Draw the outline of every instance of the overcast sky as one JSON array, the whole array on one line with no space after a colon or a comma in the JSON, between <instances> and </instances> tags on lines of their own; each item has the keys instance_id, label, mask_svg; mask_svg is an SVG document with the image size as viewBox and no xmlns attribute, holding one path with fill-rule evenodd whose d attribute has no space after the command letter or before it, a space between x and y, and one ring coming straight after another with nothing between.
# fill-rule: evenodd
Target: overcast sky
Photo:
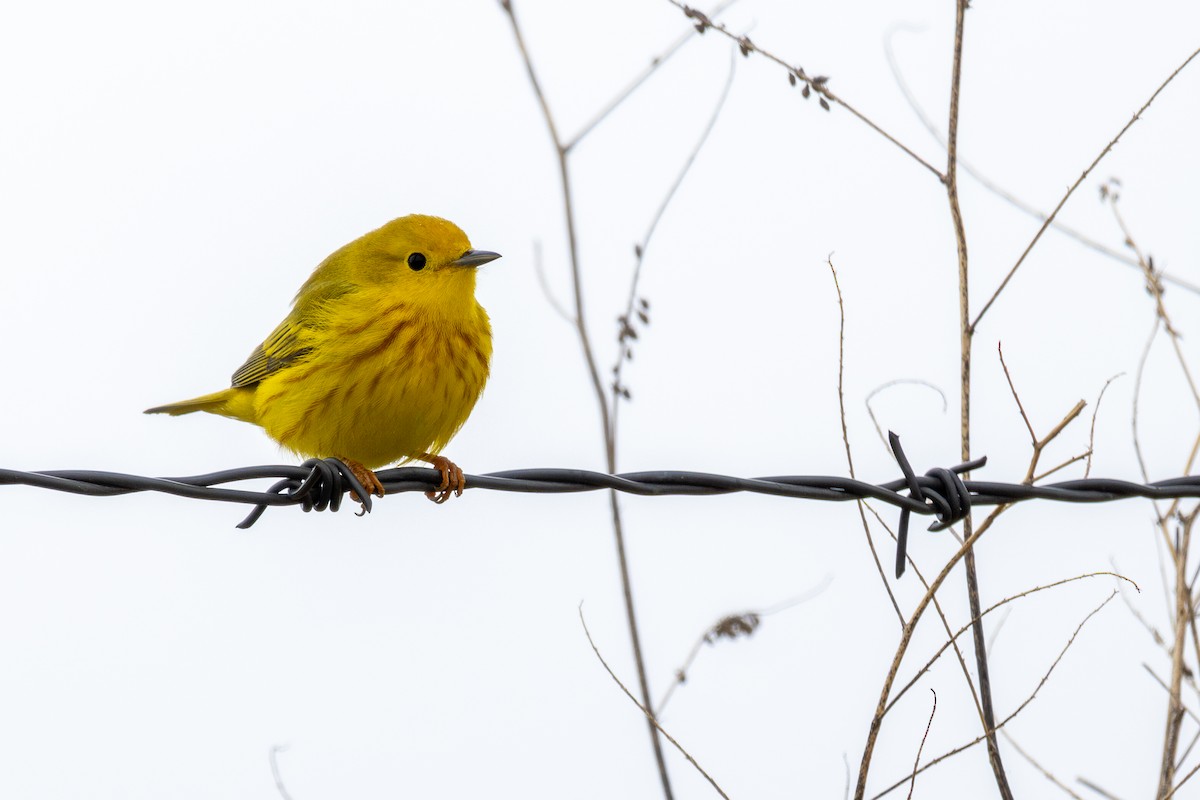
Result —
<instances>
[{"instance_id":1,"label":"overcast sky","mask_svg":"<svg viewBox=\"0 0 1200 800\"><path fill-rule=\"evenodd\" d=\"M0 31L0 332L6 341L0 467L186 475L251 464L295 463L257 428L213 416L145 417L141 409L218 389L286 312L296 288L330 251L393 218L414 211L448 217L501 259L480 270L478 294L496 329L492 380L468 423L445 452L471 474L530 466L604 468L600 424L577 339L545 294L567 304L571 289L556 160L504 13L491 1L197 4L118 1L9 4ZM606 497L468 494L438 508L416 493L381 499L367 518L273 509L249 532L235 530L242 507L151 495L98 499L4 486L0 551L0 796L16 798L276 798L267 755L273 745L291 797L661 797L643 719L598 664L577 618L580 602L597 645L621 679L635 686ZM959 461L957 261L944 188L926 169L842 109L824 112L763 57L731 58L731 43L712 33L693 39L573 151L571 161L589 327L607 375L638 242L710 115L733 63L731 96L647 249L641 291L652 311L625 374L633 399L621 409L620 468L713 471L737 476L847 473L836 402L838 309L827 260L832 253L846 303L845 398L857 472L873 482L899 476L863 405L872 389L895 379L923 380L944 391L904 384L876 397L879 423L900 433L918 472ZM853 507L758 496L622 499L652 692L660 698L698 636L723 614L772 606L824 586L808 601L768 617L752 639L705 649L661 719L732 797L838 797L857 762L899 631ZM1160 83L1200 44L1200 6L1175 2L976 2L968 15L960 135L962 158L1030 204L1048 210ZM1028 437L995 356L998 342L1039 435L1082 398L1090 405L1043 459L1047 467L1085 450L1097 394L1114 374L1095 424L1094 474L1140 480L1130 427L1138 363L1155 317L1139 271L1049 232L980 325L975 348L973 452L991 458L980 479L1019 482L1029 461ZM722 17L764 48L801 67L930 162L946 160L887 67L886 36L915 99L944 131L953 27L952 2L807 3L741 0ZM1081 774L1118 796L1145 796L1156 779L1166 700L1142 663L1166 676L1169 662L1124 603L1113 601L1087 625L1036 701L1010 725L1014 738L1067 782ZM1199 285L1200 64L1171 84L1063 209L1062 220L1118 251L1123 237L1097 187L1118 175L1126 223L1160 268ZM1151 505L1132 501L1083 508L1034 503L1009 512L978 548L984 604L1071 575L1116 568L1142 586L1129 602L1160 631L1168 627ZM517 1L526 38L563 135L572 136L690 26L667 0ZM1095 578L1015 603L992 647L998 717L1030 695L1080 620L1117 586ZM934 688L940 698L926 757L975 738L980 727L958 666L947 660L885 720L870 786L882 789L911 768ZM1170 346L1159 338L1145 366L1139 424L1151 478L1181 475L1198 418ZM970 246L972 307L979 309L1037 231L1038 223L964 174L960 191ZM924 797L955 797L991 778L978 747L921 776ZM1193 371L1200 369L1197 294L1168 285L1166 297ZM929 575L958 545L917 525L910 549ZM926 619L900 674L905 681L944 640L936 619ZM1006 755L1017 795L1049 795L1046 780L1011 750ZM669 753L679 797L712 796L689 765ZM968 621L960 574L942 596L953 626ZM895 589L906 611L921 597L911 572Z\"/></svg>"}]
</instances>

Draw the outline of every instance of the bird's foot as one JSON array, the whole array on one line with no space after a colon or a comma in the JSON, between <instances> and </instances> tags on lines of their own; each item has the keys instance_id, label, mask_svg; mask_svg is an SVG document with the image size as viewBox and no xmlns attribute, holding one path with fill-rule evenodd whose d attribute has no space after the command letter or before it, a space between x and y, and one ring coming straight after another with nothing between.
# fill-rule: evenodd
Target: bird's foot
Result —
<instances>
[{"instance_id":1,"label":"bird's foot","mask_svg":"<svg viewBox=\"0 0 1200 800\"><path fill-rule=\"evenodd\" d=\"M339 456L337 458L347 466L369 495L373 495L381 498L385 496L384 487L374 472L357 461ZM354 501L362 504L362 499L358 496L357 492L352 490L349 497ZM366 510L364 503L362 511Z\"/></svg>"},{"instance_id":2,"label":"bird's foot","mask_svg":"<svg viewBox=\"0 0 1200 800\"><path fill-rule=\"evenodd\" d=\"M466 486L464 473L458 466L445 457L423 453L418 459L428 462L441 472L442 480L438 487L425 493L427 498L436 503L441 504L447 501L452 493L456 496L461 496Z\"/></svg>"}]
</instances>

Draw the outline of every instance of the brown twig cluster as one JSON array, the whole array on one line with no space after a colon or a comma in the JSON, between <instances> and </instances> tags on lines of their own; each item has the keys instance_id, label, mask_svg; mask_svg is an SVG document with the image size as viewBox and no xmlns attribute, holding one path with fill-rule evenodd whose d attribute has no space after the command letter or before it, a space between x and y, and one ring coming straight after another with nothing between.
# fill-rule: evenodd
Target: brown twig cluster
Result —
<instances>
[{"instance_id":1,"label":"brown twig cluster","mask_svg":"<svg viewBox=\"0 0 1200 800\"><path fill-rule=\"evenodd\" d=\"M1182 685L1187 682L1199 699L1200 693L1193 676L1200 665L1200 638L1195 611L1200 604L1200 565L1189 572L1193 559L1190 547L1193 527L1200 512L1200 503L1186 510L1178 499L1164 508L1155 503L1158 538L1167 559L1164 584L1168 591L1168 606L1171 612L1171 632L1166 638L1147 625L1156 643L1170 660L1169 678L1164 682L1151 667L1145 666L1167 693L1167 710L1162 755L1156 797L1172 797L1200 768L1199 762L1179 779L1180 771L1200 739L1200 718L1185 704ZM1177 366L1187 385L1191 403L1200 414L1200 397L1191 367L1182 347L1182 335L1168 311L1162 272L1155 267L1154 260L1138 243L1120 210L1121 182L1114 178L1102 184L1099 190L1101 200L1107 204L1128 248L1142 271L1147 294L1153 302L1152 334L1138 364L1132 425L1135 450L1143 476L1148 474L1139 430L1137 401L1151 347L1161 331L1169 341ZM1184 473L1191 474L1200 446L1200 429L1199 425L1184 462ZM1188 744L1180 754L1184 723L1189 717L1198 727ZM1188 641L1192 644L1193 662L1188 664ZM1136 618L1146 625L1144 617L1137 613Z\"/></svg>"},{"instance_id":2,"label":"brown twig cluster","mask_svg":"<svg viewBox=\"0 0 1200 800\"><path fill-rule=\"evenodd\" d=\"M872 520L894 539L896 535L869 501L857 502L868 549L899 623L899 640L884 678L862 751L854 794L856 800L866 797L871 766L885 717L946 651L953 650L979 720L979 734L974 739L922 763L922 753L937 711L937 695L911 771L872 796L880 797L906 784L912 797L918 774L981 742L985 743L993 781L1000 798L1013 798L999 736L1055 786L1072 796L1078 796L1003 729L1039 695L1083 628L1117 593L1112 593L1083 618L1025 699L1006 714L998 716L993 699L984 618L1009 604L1082 579L1104 577L1133 584L1117 572L1089 573L1029 588L983 608L974 547L1010 506L998 506L978 522L968 515L956 535L961 546L927 578L910 557L909 564L925 591L908 610L897 598L878 554ZM971 460L973 375L976 335L989 310L998 302L1047 229L1058 227L1087 247L1142 270L1155 308L1154 336L1163 331L1173 346L1199 412L1200 396L1163 300L1164 275L1135 243L1118 211L1116 184L1103 190L1133 255L1116 252L1060 225L1057 216L1074 194L1177 75L1200 54L1198 49L1172 72L1090 162L1048 213L1026 205L974 171L985 185L1042 222L995 289L977 309L971 305L968 236L959 197L960 158L958 136L969 0L956 0L948 108L944 138L931 122L926 123L944 147L945 165L939 168L831 89L829 76L810 73L718 20L716 11L703 11L677 0L666 0L678 8L697 34L714 33L729 40L741 57L759 57L778 66L804 99L814 99L824 111L843 110L923 167L944 187L953 236L958 294L960 437L962 461ZM563 312L576 329L595 394L609 469L616 466L618 408L632 396L622 374L650 320L650 305L638 289L647 250L656 227L720 113L728 85L709 124L634 250L635 259L627 306L617 317L617 352L608 386L601 378L586 321L569 158L574 146L619 106L681 43L676 43L574 137L562 137L521 34L511 0L499 0L511 22L516 42L548 129L559 167L574 304ZM1200 730L1185 747L1182 734L1186 718L1200 721L1181 698L1185 682L1200 696L1186 658L1187 642L1200 654L1200 634L1195 618L1200 567L1189 573L1189 545L1198 509L1184 511L1177 500L1158 512L1159 536L1169 564L1168 576L1174 613L1171 633L1155 637L1170 657L1170 675L1161 682L1168 694L1167 723L1157 797L1171 797L1197 770L1178 776L1184 762L1200 739ZM640 697L622 688L646 715L665 796L673 796L659 740L661 712L672 692L686 681L696 658L706 645L748 637L758 632L764 612L729 614L701 634L658 706L651 702L636 619L619 506L614 493L611 508ZM1086 447L1048 469L1040 469L1042 458L1081 416L1087 404L1081 399L1041 435L1026 409L1001 349L998 366L1002 370L1031 444L1024 484L1036 485L1050 475L1078 464L1090 472L1094 446L1096 413L1111 378L1097 396ZM900 674L921 619L932 606L945 633L945 644L898 688ZM831 257L829 261L840 314L838 394L843 438L851 477L855 470L844 397L845 302ZM955 626L941 596L949 576L961 562L966 576L966 623ZM958 641L969 629L973 644L974 670ZM673 739L669 739L723 796L720 786ZM1200 429L1184 466L1189 474L1200 451ZM619 681L593 642L596 653L613 679Z\"/></svg>"}]
</instances>

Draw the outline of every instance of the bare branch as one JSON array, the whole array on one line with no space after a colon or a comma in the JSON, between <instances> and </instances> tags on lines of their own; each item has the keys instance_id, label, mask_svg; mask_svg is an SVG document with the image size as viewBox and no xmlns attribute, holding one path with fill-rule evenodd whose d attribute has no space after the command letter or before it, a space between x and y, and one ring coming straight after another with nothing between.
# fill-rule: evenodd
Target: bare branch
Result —
<instances>
[{"instance_id":1,"label":"bare branch","mask_svg":"<svg viewBox=\"0 0 1200 800\"><path fill-rule=\"evenodd\" d=\"M619 327L616 360L613 367L611 437L615 443L621 398L629 399L629 392L623 381L624 366L632 355L630 338L636 338L636 319L644 324L648 322L648 302L642 297L639 304L638 290L646 253L657 226L711 134L730 93L736 69L735 51L731 51L730 66L723 88L705 127L658 207L641 241L634 247L635 263L625 312L618 318Z\"/></svg>"},{"instance_id":2,"label":"bare branch","mask_svg":"<svg viewBox=\"0 0 1200 800\"><path fill-rule=\"evenodd\" d=\"M844 398L844 347L845 319L844 304L836 269L832 263L832 254L826 259L834 282L838 304L839 315L838 380L837 384L839 408L842 436L850 475L852 479L856 474L849 440ZM880 579L892 604L902 629L904 625L904 618L886 575L870 532L869 526L865 515L863 501L856 502L867 543Z\"/></svg>"},{"instance_id":3,"label":"bare branch","mask_svg":"<svg viewBox=\"0 0 1200 800\"><path fill-rule=\"evenodd\" d=\"M569 152L636 91L648 79L679 50L699 32L693 26L662 53L652 59L645 69L607 104L573 137L563 146ZM717 17L735 3L737 0L724 0L706 14L711 18Z\"/></svg>"},{"instance_id":4,"label":"bare branch","mask_svg":"<svg viewBox=\"0 0 1200 800\"><path fill-rule=\"evenodd\" d=\"M912 777L910 783L910 787L907 799L912 800L920 757L927 739L937 707L937 697L936 692L931 688L930 690L933 696L933 702L926 728L922 737L921 742L914 760Z\"/></svg>"},{"instance_id":5,"label":"bare branch","mask_svg":"<svg viewBox=\"0 0 1200 800\"><path fill-rule=\"evenodd\" d=\"M579 609L579 617L589 644L605 670L626 696L642 711L649 723L679 751L708 782L721 797L729 800L727 795L715 781L698 763L691 754L680 745L658 722L653 713L640 703L615 674L601 654L590 633L583 615L581 602Z\"/></svg>"},{"instance_id":6,"label":"bare branch","mask_svg":"<svg viewBox=\"0 0 1200 800\"><path fill-rule=\"evenodd\" d=\"M1005 738L1018 754L1024 758L1047 779L1069 796L1077 800L1084 800L1080 795L1073 791L1066 785L1057 779L1050 771L1045 768L1023 749L1019 745L1006 729L1000 733Z\"/></svg>"},{"instance_id":7,"label":"bare branch","mask_svg":"<svg viewBox=\"0 0 1200 800\"><path fill-rule=\"evenodd\" d=\"M1011 713L997 724L996 728L989 732L993 735L1003 728L1032 702L1073 643L1085 624L1117 595L1115 589L1103 602L1089 613L1079 624L1070 638L1045 673L1031 694ZM985 740L988 735L985 733L931 760L914 772L918 774L955 755L964 751ZM911 774L905 776L874 796L870 800L877 800L910 780Z\"/></svg>"},{"instance_id":8,"label":"bare branch","mask_svg":"<svg viewBox=\"0 0 1200 800\"><path fill-rule=\"evenodd\" d=\"M582 279L567 148L560 136L552 113L526 46L511 0L498 0L508 18L532 88L540 106L556 155L559 169L573 290L574 310L573 317L599 412L608 472L615 472L616 445L607 397L601 380L586 323ZM609 502L627 622L642 699L642 708L650 708L652 704L634 603L619 502L615 491L609 491ZM652 718L648 727L657 768L666 800L674 800L658 729Z\"/></svg>"},{"instance_id":9,"label":"bare branch","mask_svg":"<svg viewBox=\"0 0 1200 800\"><path fill-rule=\"evenodd\" d=\"M932 173L942 182L946 177L929 163L847 102L833 93L828 87L828 78L824 76L809 77L801 67L793 66L779 57L755 45L748 36L732 33L725 25L712 21L706 14L688 6L679 0L666 0L678 8L693 21L698 31L714 30L736 43L743 55L757 53L786 70L791 83L801 82L805 87L805 96L816 94L822 106L827 109L831 103L843 108L893 144Z\"/></svg>"},{"instance_id":10,"label":"bare branch","mask_svg":"<svg viewBox=\"0 0 1200 800\"><path fill-rule=\"evenodd\" d=\"M886 32L884 38L884 48L890 71L905 101L934 140L945 148L945 139L921 106L905 80L892 44L897 32L922 32L924 28L904 23L897 23ZM962 170L988 190L1025 214L1044 223L1049 217L1046 213L1017 197L994 181L959 155L958 164ZM1115 249L1094 240L1057 219L1051 221L1052 228L1092 250L1113 260L1135 269L1140 267L1136 260ZM1200 286L1170 274L1162 273L1162 279L1188 291L1200 294Z\"/></svg>"},{"instance_id":11,"label":"bare branch","mask_svg":"<svg viewBox=\"0 0 1200 800\"><path fill-rule=\"evenodd\" d=\"M546 276L544 269L541 240L535 240L533 244L533 257L535 273L544 296L551 308L568 324L574 325L574 318L558 300L553 293Z\"/></svg>"},{"instance_id":12,"label":"bare branch","mask_svg":"<svg viewBox=\"0 0 1200 800\"><path fill-rule=\"evenodd\" d=\"M1092 465L1092 460L1094 452L1095 430L1096 422L1101 402L1105 393L1114 380L1124 375L1126 373L1118 373L1108 379L1099 394L1093 412L1089 435L1089 442L1087 450L1087 463L1084 475L1085 478L1089 477Z\"/></svg>"},{"instance_id":13,"label":"bare branch","mask_svg":"<svg viewBox=\"0 0 1200 800\"><path fill-rule=\"evenodd\" d=\"M981 613L981 618L1011 603L1038 593L1063 586L1070 583L1090 578L1108 576L1127 582L1140 592L1140 589L1135 582L1125 576L1113 572L1101 571L1075 576L1032 588L1000 600ZM927 674L944 652L964 633L968 631L977 620L971 620L952 635L950 639L942 645L900 690L895 693L885 710L889 711L921 677Z\"/></svg>"},{"instance_id":14,"label":"bare branch","mask_svg":"<svg viewBox=\"0 0 1200 800\"><path fill-rule=\"evenodd\" d=\"M972 331L976 329L984 316L1001 294L1033 248L1075 191L1102 160L1112 149L1130 127L1139 120L1156 98L1174 79L1186 67L1200 54L1200 47L1173 71L1142 106L1100 152L1072 185L1040 227L1030 242L970 325Z\"/></svg>"},{"instance_id":15,"label":"bare branch","mask_svg":"<svg viewBox=\"0 0 1200 800\"><path fill-rule=\"evenodd\" d=\"M871 404L872 399L878 394L894 386L909 384L923 386L935 391L942 400L942 414L948 410L948 402L945 393L933 383L919 379L902 378L889 381L876 387L866 396L865 403L868 413L874 425L879 438L884 448L891 455L891 450L886 437Z\"/></svg>"},{"instance_id":16,"label":"bare branch","mask_svg":"<svg viewBox=\"0 0 1200 800\"><path fill-rule=\"evenodd\" d=\"M795 607L823 593L833 581L833 575L826 575L820 584L806 592L775 604L764 610L755 610L726 615L711 626L696 640L684 662L676 671L672 680L654 712L657 717L661 717L675 690L686 682L690 674L692 666L705 644L712 645L722 638L733 640L743 636L749 637L757 630L762 618Z\"/></svg>"},{"instance_id":17,"label":"bare branch","mask_svg":"<svg viewBox=\"0 0 1200 800\"><path fill-rule=\"evenodd\" d=\"M269 751L269 762L275 786L282 800L293 800L285 787L277 761L277 755L289 749L289 745L273 745Z\"/></svg>"}]
</instances>

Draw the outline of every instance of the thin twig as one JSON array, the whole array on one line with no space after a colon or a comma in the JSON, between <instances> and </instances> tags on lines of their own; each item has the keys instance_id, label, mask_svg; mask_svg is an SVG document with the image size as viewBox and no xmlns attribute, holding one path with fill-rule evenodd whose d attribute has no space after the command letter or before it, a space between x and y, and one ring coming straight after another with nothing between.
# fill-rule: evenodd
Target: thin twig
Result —
<instances>
[{"instance_id":1,"label":"thin twig","mask_svg":"<svg viewBox=\"0 0 1200 800\"><path fill-rule=\"evenodd\" d=\"M578 610L581 623L590 646L605 670L622 691L643 713L651 725L677 749L710 784L721 797L728 800L728 796L715 781L699 764L689 752L660 725L651 711L638 701L635 697L616 675L601 654L590 633L583 615L581 602Z\"/></svg>"},{"instance_id":2,"label":"thin twig","mask_svg":"<svg viewBox=\"0 0 1200 800\"><path fill-rule=\"evenodd\" d=\"M1030 483L1037 483L1050 476L1080 461L1083 461L1091 457L1092 452L1090 449L1067 459L1055 466L1047 470L1032 477Z\"/></svg>"},{"instance_id":3,"label":"thin twig","mask_svg":"<svg viewBox=\"0 0 1200 800\"><path fill-rule=\"evenodd\" d=\"M280 796L283 800L293 800L285 787L277 761L277 757L278 753L284 752L289 749L289 745L273 745L269 751L269 762L275 786Z\"/></svg>"},{"instance_id":4,"label":"thin twig","mask_svg":"<svg viewBox=\"0 0 1200 800\"><path fill-rule=\"evenodd\" d=\"M902 632L891 665L881 688L880 697L869 727L867 741L864 748L855 791L855 800L861 800L865 795L866 782L873 752L886 710L891 688L895 681L900 665L907 650L918 622L953 569L965 556L968 551L990 528L989 520L995 517L995 511L968 536L957 552L949 558L936 577L930 583L925 593L917 604Z\"/></svg>"},{"instance_id":5,"label":"thin twig","mask_svg":"<svg viewBox=\"0 0 1200 800\"><path fill-rule=\"evenodd\" d=\"M956 0L956 9L946 146L947 162L944 180L956 245L959 289L961 456L964 462L971 460L970 416L971 408L971 366L974 327L969 324L969 261L965 227L958 196L958 133L965 18L969 0ZM969 608L973 621L973 635L979 692L982 705L989 760L1001 800L1012 800L1012 795L994 731L995 725L989 665L981 614L979 583L974 551L969 546L963 555ZM964 533L967 543L971 540L973 518L968 514L963 521Z\"/></svg>"},{"instance_id":6,"label":"thin twig","mask_svg":"<svg viewBox=\"0 0 1200 800\"><path fill-rule=\"evenodd\" d=\"M1181 696L1181 688L1184 669L1185 641L1190 615L1191 599L1187 578L1186 566L1192 529L1197 516L1195 511L1183 519L1178 536L1179 542L1173 554L1176 569L1174 577L1176 601L1173 620L1174 640L1171 651L1171 675L1167 718L1157 797L1165 797L1175 784L1176 757L1184 714L1184 708Z\"/></svg>"},{"instance_id":7,"label":"thin twig","mask_svg":"<svg viewBox=\"0 0 1200 800\"><path fill-rule=\"evenodd\" d=\"M711 645L721 638L735 639L744 636L748 637L754 633L763 618L797 606L823 593L833 581L833 575L826 575L819 585L808 591L775 604L763 610L755 610L726 615L704 631L695 642L684 662L675 672L674 677L654 711L656 717L661 717L675 690L687 681L693 664L706 644Z\"/></svg>"},{"instance_id":8,"label":"thin twig","mask_svg":"<svg viewBox=\"0 0 1200 800\"><path fill-rule=\"evenodd\" d=\"M1017 753L1024 758L1048 780L1068 795L1076 800L1084 800L1084 798L1072 790L1065 784L1059 780L1048 770L1044 767L1020 746L1007 730L1002 730L1001 734Z\"/></svg>"},{"instance_id":9,"label":"thin twig","mask_svg":"<svg viewBox=\"0 0 1200 800\"><path fill-rule=\"evenodd\" d=\"M1131 405L1131 428L1135 455L1143 480L1149 481L1148 468L1141 445L1138 423L1141 391L1145 369L1151 349L1162 321L1156 316L1154 320L1151 332L1143 348L1135 371L1133 395Z\"/></svg>"},{"instance_id":10,"label":"thin twig","mask_svg":"<svg viewBox=\"0 0 1200 800\"><path fill-rule=\"evenodd\" d=\"M894 386L910 384L926 387L936 392L942 401L942 414L948 410L948 401L944 392L933 383L919 379L902 378L889 381L877 387L867 394L865 401L866 408L882 444L885 450L891 455L891 450L888 441L871 404L872 399L878 394Z\"/></svg>"},{"instance_id":11,"label":"thin twig","mask_svg":"<svg viewBox=\"0 0 1200 800\"><path fill-rule=\"evenodd\" d=\"M1142 667L1161 688L1170 696L1171 688L1166 681L1159 676L1149 664L1143 662ZM1181 708L1184 714L1189 717L1195 722L1200 723L1200 717L1185 704L1181 703Z\"/></svg>"},{"instance_id":12,"label":"thin twig","mask_svg":"<svg viewBox=\"0 0 1200 800\"><path fill-rule=\"evenodd\" d=\"M1165 307L1160 274L1156 271L1150 258L1146 256L1136 242L1119 209L1119 194L1109 191L1105 195L1114 216L1124 236L1126 244L1133 250L1146 282L1146 288L1155 301L1155 310L1171 342L1181 370L1186 380L1194 402L1200 411L1200 392L1181 349L1180 336Z\"/></svg>"},{"instance_id":13,"label":"thin twig","mask_svg":"<svg viewBox=\"0 0 1200 800\"><path fill-rule=\"evenodd\" d=\"M736 51L731 51L730 66L721 92L705 127L655 212L642 239L634 248L635 260L625 312L618 318L619 327L616 360L612 370L613 376L611 387L612 414L610 435L615 444L616 439L621 399L629 399L629 391L623 382L624 366L633 355L629 339L636 338L635 319L641 320L643 325L648 322L648 302L643 298L641 302L642 307L638 309L638 292L647 250L660 221L711 134L729 96L736 71Z\"/></svg>"},{"instance_id":14,"label":"thin twig","mask_svg":"<svg viewBox=\"0 0 1200 800\"><path fill-rule=\"evenodd\" d=\"M575 222L567 148L559 134L555 121L522 35L511 0L498 0L507 15L532 88L540 106L557 158L560 176L574 300L574 320L599 411L607 465L610 472L615 470L616 448L608 403L597 365L586 323L578 242ZM643 707L650 708L652 704L632 593L632 585L617 492L609 491L609 501L626 615ZM673 800L673 794L657 726L651 717L648 727L657 768L666 800Z\"/></svg>"},{"instance_id":15,"label":"thin twig","mask_svg":"<svg viewBox=\"0 0 1200 800\"><path fill-rule=\"evenodd\" d=\"M1098 794L1106 800L1121 800L1118 797L1108 792L1092 782L1084 778L1080 777L1076 779L1078 783Z\"/></svg>"},{"instance_id":16,"label":"thin twig","mask_svg":"<svg viewBox=\"0 0 1200 800\"><path fill-rule=\"evenodd\" d=\"M834 94L828 87L828 78L823 76L811 77L802 69L755 45L748 36L735 34L724 25L713 21L704 13L687 5L679 0L666 0L679 9L694 22L698 29L716 31L736 43L743 54L757 53L785 69L791 82L802 82L810 93L816 93L823 107L828 108L830 103L840 106L923 166L941 181L945 181L945 176L928 162L846 101Z\"/></svg>"},{"instance_id":17,"label":"thin twig","mask_svg":"<svg viewBox=\"0 0 1200 800\"><path fill-rule=\"evenodd\" d=\"M598 112L569 140L563 146L569 152L633 94L648 79L679 50L699 32L695 28L691 28L660 54L653 58L643 71ZM734 4L737 0L724 0L707 13L710 18L715 18Z\"/></svg>"},{"instance_id":18,"label":"thin twig","mask_svg":"<svg viewBox=\"0 0 1200 800\"><path fill-rule=\"evenodd\" d=\"M957 661L981 723L983 719L982 707L974 680L958 642L940 602L935 595L932 600L933 607L946 634L947 640L954 651ZM895 541L897 537L895 533L870 502L864 501L866 507L875 518L878 524L882 526ZM913 560L911 554L907 554L908 565L926 591L930 588L928 583L917 564Z\"/></svg>"},{"instance_id":19,"label":"thin twig","mask_svg":"<svg viewBox=\"0 0 1200 800\"><path fill-rule=\"evenodd\" d=\"M1084 474L1085 479L1090 476L1092 461L1094 453L1095 433L1096 422L1101 402L1107 390L1113 381L1126 374L1122 372L1112 376L1106 381L1099 394L1093 411L1089 434L1089 442L1087 450L1087 462Z\"/></svg>"},{"instance_id":20,"label":"thin twig","mask_svg":"<svg viewBox=\"0 0 1200 800\"><path fill-rule=\"evenodd\" d=\"M918 119L938 144L945 148L944 139L907 84L893 49L893 41L897 32L923 32L924 28L904 23L897 23L886 32L884 38L884 48L890 71L904 99ZM961 169L988 190L1022 212L1042 222L1046 221L1049 215L1017 197L994 181L959 155L958 164ZM1059 220L1051 220L1051 227L1093 251L1132 268L1140 268L1136 260L1115 249L1090 238ZM1163 280L1191 292L1200 294L1200 286L1170 274L1162 273Z\"/></svg>"},{"instance_id":21,"label":"thin twig","mask_svg":"<svg viewBox=\"0 0 1200 800\"><path fill-rule=\"evenodd\" d=\"M1200 770L1200 764L1196 764L1167 794L1163 796L1162 800L1170 800L1170 798L1174 797L1178 790Z\"/></svg>"},{"instance_id":22,"label":"thin twig","mask_svg":"<svg viewBox=\"0 0 1200 800\"><path fill-rule=\"evenodd\" d=\"M1108 153L1112 150L1129 128L1138 121L1157 97L1174 79L1187 66L1200 54L1200 47L1190 55L1164 80L1151 96L1100 152L1072 185L1040 227L1030 242L996 289L970 324L971 331L975 330L984 316L1001 294L1033 248L1075 191Z\"/></svg>"},{"instance_id":23,"label":"thin twig","mask_svg":"<svg viewBox=\"0 0 1200 800\"><path fill-rule=\"evenodd\" d=\"M1031 443L1035 450L1037 450L1038 440L1015 386L1003 355L1002 343L998 342L997 347L1000 363L1011 393L1018 407L1020 415L1025 425L1030 436Z\"/></svg>"},{"instance_id":24,"label":"thin twig","mask_svg":"<svg viewBox=\"0 0 1200 800\"><path fill-rule=\"evenodd\" d=\"M855 478L855 469L849 440L844 398L844 350L845 316L844 304L836 269L832 263L832 253L827 259L835 287L839 313L838 367L837 389L842 436L850 475ZM869 550L878 574L896 614L902 629L904 625L904 618L886 575L870 532L862 501L857 501L857 507Z\"/></svg>"},{"instance_id":25,"label":"thin twig","mask_svg":"<svg viewBox=\"0 0 1200 800\"><path fill-rule=\"evenodd\" d=\"M1045 673L1033 691L1017 708L1001 721L997 725L990 733L994 735L1026 708L1036 697L1075 640L1085 624L1117 595L1115 589L1103 602L1089 613L1079 624L1070 638ZM987 738L987 733L977 736L972 740L950 750L931 760L914 772L918 774L974 746ZM912 778L911 774L903 777L870 799L877 800L908 782Z\"/></svg>"},{"instance_id":26,"label":"thin twig","mask_svg":"<svg viewBox=\"0 0 1200 800\"><path fill-rule=\"evenodd\" d=\"M1140 591L1136 583L1125 576L1113 572L1101 571L1075 576L1032 588L1007 597L997 602L982 612L981 617L984 617L999 609L1017 601L1047 590L1054 589L1067 584L1086 579L1105 576L1117 578L1134 586L1135 590ZM957 632L953 633L949 640L939 648L900 690L896 692L886 707L888 712L920 678L929 672L940 657L961 635L971 628L976 620L972 620L961 627Z\"/></svg>"},{"instance_id":27,"label":"thin twig","mask_svg":"<svg viewBox=\"0 0 1200 800\"><path fill-rule=\"evenodd\" d=\"M574 326L574 318L559 301L551 289L544 269L542 245L540 240L534 240L533 245L533 261L535 273L544 296L551 308L567 323Z\"/></svg>"},{"instance_id":28,"label":"thin twig","mask_svg":"<svg viewBox=\"0 0 1200 800\"><path fill-rule=\"evenodd\" d=\"M937 693L931 688L930 690L933 696L933 700L931 712L914 761L912 777L910 783L910 788L907 796L908 800L912 800L913 794L915 790L915 783L917 775L917 769L920 762L920 757L928 737L937 708Z\"/></svg>"}]
</instances>

